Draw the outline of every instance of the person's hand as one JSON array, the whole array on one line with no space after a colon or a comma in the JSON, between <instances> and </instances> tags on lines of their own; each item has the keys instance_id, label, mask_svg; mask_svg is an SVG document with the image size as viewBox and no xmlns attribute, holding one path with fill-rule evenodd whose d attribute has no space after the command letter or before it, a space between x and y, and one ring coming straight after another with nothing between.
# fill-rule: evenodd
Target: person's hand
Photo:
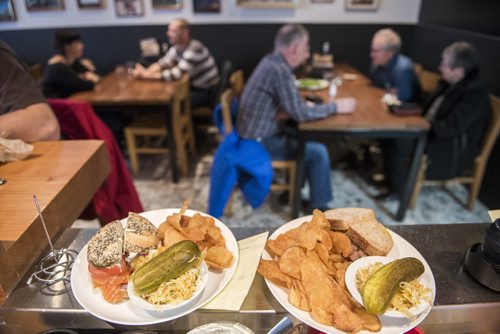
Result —
<instances>
[{"instance_id":1,"label":"person's hand","mask_svg":"<svg viewBox=\"0 0 500 334\"><path fill-rule=\"evenodd\" d=\"M87 80L91 81L95 83L96 83L100 80L100 76L93 72L88 71L83 74L84 75L84 79Z\"/></svg>"},{"instance_id":2,"label":"person's hand","mask_svg":"<svg viewBox=\"0 0 500 334\"><path fill-rule=\"evenodd\" d=\"M288 120L290 118L288 114L288 113L284 112L286 111L281 110L279 111L278 111L275 117L276 122L277 121L281 121Z\"/></svg>"},{"instance_id":3,"label":"person's hand","mask_svg":"<svg viewBox=\"0 0 500 334\"><path fill-rule=\"evenodd\" d=\"M146 71L146 68L140 64L138 63L136 63L132 73L135 78L143 78Z\"/></svg>"},{"instance_id":4,"label":"person's hand","mask_svg":"<svg viewBox=\"0 0 500 334\"><path fill-rule=\"evenodd\" d=\"M83 66L87 68L88 71L95 72L96 70L96 68L92 61L88 59L81 59L80 62Z\"/></svg>"},{"instance_id":5,"label":"person's hand","mask_svg":"<svg viewBox=\"0 0 500 334\"><path fill-rule=\"evenodd\" d=\"M356 106L356 101L353 97L349 97L347 98L339 98L335 100L335 101L337 108L337 113L343 113L341 114L351 113L353 112Z\"/></svg>"}]
</instances>

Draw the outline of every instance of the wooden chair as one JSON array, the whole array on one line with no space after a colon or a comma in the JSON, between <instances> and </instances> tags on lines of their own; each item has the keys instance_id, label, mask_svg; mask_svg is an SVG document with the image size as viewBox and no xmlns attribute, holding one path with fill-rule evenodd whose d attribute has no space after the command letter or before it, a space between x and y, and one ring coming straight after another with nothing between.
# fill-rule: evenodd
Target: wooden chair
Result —
<instances>
[{"instance_id":1,"label":"wooden chair","mask_svg":"<svg viewBox=\"0 0 500 334\"><path fill-rule=\"evenodd\" d=\"M418 63L414 63L414 67L415 73L420 79L422 73L424 69L423 65L422 65Z\"/></svg>"},{"instance_id":2,"label":"wooden chair","mask_svg":"<svg viewBox=\"0 0 500 334\"><path fill-rule=\"evenodd\" d=\"M196 149L191 114L189 91L189 80L188 76L184 76L179 82L172 100L172 112L173 134L167 134L167 130L165 126L165 121L163 117L156 117L140 118L125 128L125 136L131 164L131 169L136 174L139 170L138 154L166 154L169 150L164 147L154 147L150 145L150 138L163 138L167 135L173 135L177 152L178 161L173 163L178 163L180 168L181 176L188 176L188 162L186 148L187 147L192 155L196 155ZM137 140L141 136L143 140L143 144L139 145Z\"/></svg>"},{"instance_id":3,"label":"wooden chair","mask_svg":"<svg viewBox=\"0 0 500 334\"><path fill-rule=\"evenodd\" d=\"M212 116L213 106L200 106L192 109L191 111L193 119L196 121L195 124L196 129L201 131L210 132L213 127L212 122ZM232 63L229 61L224 61L221 68L220 75L221 79L214 97L215 104L218 102L223 91L226 89L228 78L232 68Z\"/></svg>"},{"instance_id":4,"label":"wooden chair","mask_svg":"<svg viewBox=\"0 0 500 334\"><path fill-rule=\"evenodd\" d=\"M491 94L490 99L492 107L490 123L485 134L483 145L481 151L474 161L471 175L466 175L446 180L433 181L425 180L425 176L427 163L427 156L424 155L421 162L417 176L417 179L409 206L411 208L415 208L418 197L422 186L427 185L437 185L445 187L449 183L470 184L469 194L466 206L469 210L472 210L480 189L486 166L492 149L499 135L500 127L500 98L492 95Z\"/></svg>"},{"instance_id":5,"label":"wooden chair","mask_svg":"<svg viewBox=\"0 0 500 334\"><path fill-rule=\"evenodd\" d=\"M277 183L273 182L271 185L271 191L288 191L288 200L290 208L292 207L295 184L296 160L272 160L272 166L273 170L279 170L284 172L287 179L287 183ZM231 133L233 129L233 124L231 116L231 102L234 95L231 89L227 89L222 95L221 98L222 114L224 126L224 131L226 135ZM230 197L226 207L226 214L231 217L232 214L232 198Z\"/></svg>"},{"instance_id":6,"label":"wooden chair","mask_svg":"<svg viewBox=\"0 0 500 334\"><path fill-rule=\"evenodd\" d=\"M239 69L235 71L230 75L229 80L230 87L234 96L238 98L240 98L243 92L244 84L244 75L242 70L240 69Z\"/></svg>"},{"instance_id":7,"label":"wooden chair","mask_svg":"<svg viewBox=\"0 0 500 334\"><path fill-rule=\"evenodd\" d=\"M419 77L422 89L422 91L428 94L436 90L438 86L439 81L441 78L440 74L423 69L421 72L420 77Z\"/></svg>"}]
</instances>

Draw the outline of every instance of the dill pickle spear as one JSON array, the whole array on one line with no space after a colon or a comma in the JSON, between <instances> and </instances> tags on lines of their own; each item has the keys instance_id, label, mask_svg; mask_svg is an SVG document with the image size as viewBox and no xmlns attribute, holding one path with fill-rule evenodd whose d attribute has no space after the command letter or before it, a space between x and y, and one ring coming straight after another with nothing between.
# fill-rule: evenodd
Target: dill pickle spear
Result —
<instances>
[{"instance_id":1,"label":"dill pickle spear","mask_svg":"<svg viewBox=\"0 0 500 334\"><path fill-rule=\"evenodd\" d=\"M392 299L397 292L401 282L409 282L419 277L424 273L425 269L421 261L415 258L407 257L390 262L382 267L369 277L362 289L362 295L364 306L367 312L373 314L383 314L387 309Z\"/></svg>"},{"instance_id":2,"label":"dill pickle spear","mask_svg":"<svg viewBox=\"0 0 500 334\"><path fill-rule=\"evenodd\" d=\"M139 267L132 276L135 292L139 294L145 294L153 292L163 283L178 277L190 269L198 265L201 255L200 249L192 240L184 240L173 245L160 254Z\"/></svg>"}]
</instances>

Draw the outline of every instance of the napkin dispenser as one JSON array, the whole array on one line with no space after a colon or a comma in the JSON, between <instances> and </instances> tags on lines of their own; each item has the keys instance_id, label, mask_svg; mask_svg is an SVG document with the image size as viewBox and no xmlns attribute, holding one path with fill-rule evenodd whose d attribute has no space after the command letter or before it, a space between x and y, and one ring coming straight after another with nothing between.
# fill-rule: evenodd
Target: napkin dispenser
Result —
<instances>
[{"instance_id":1,"label":"napkin dispenser","mask_svg":"<svg viewBox=\"0 0 500 334\"><path fill-rule=\"evenodd\" d=\"M468 250L465 256L464 268L467 273L483 285L495 291L500 292L500 219L496 219L488 228L483 243L476 243Z\"/></svg>"}]
</instances>

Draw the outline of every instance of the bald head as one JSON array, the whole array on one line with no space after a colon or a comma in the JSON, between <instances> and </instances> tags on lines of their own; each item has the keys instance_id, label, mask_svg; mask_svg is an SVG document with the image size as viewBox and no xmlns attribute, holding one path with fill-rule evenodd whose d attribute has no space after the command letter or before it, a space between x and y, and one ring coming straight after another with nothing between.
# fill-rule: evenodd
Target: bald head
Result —
<instances>
[{"instance_id":1,"label":"bald head","mask_svg":"<svg viewBox=\"0 0 500 334\"><path fill-rule=\"evenodd\" d=\"M176 19L171 21L168 26L167 35L171 44L180 47L186 47L189 42L190 36L189 29L189 25L187 21L183 19Z\"/></svg>"},{"instance_id":2,"label":"bald head","mask_svg":"<svg viewBox=\"0 0 500 334\"><path fill-rule=\"evenodd\" d=\"M370 55L373 65L384 66L400 51L401 45L401 39L399 35L392 29L386 28L387 29L382 29L376 32L373 37L371 47Z\"/></svg>"}]
</instances>

